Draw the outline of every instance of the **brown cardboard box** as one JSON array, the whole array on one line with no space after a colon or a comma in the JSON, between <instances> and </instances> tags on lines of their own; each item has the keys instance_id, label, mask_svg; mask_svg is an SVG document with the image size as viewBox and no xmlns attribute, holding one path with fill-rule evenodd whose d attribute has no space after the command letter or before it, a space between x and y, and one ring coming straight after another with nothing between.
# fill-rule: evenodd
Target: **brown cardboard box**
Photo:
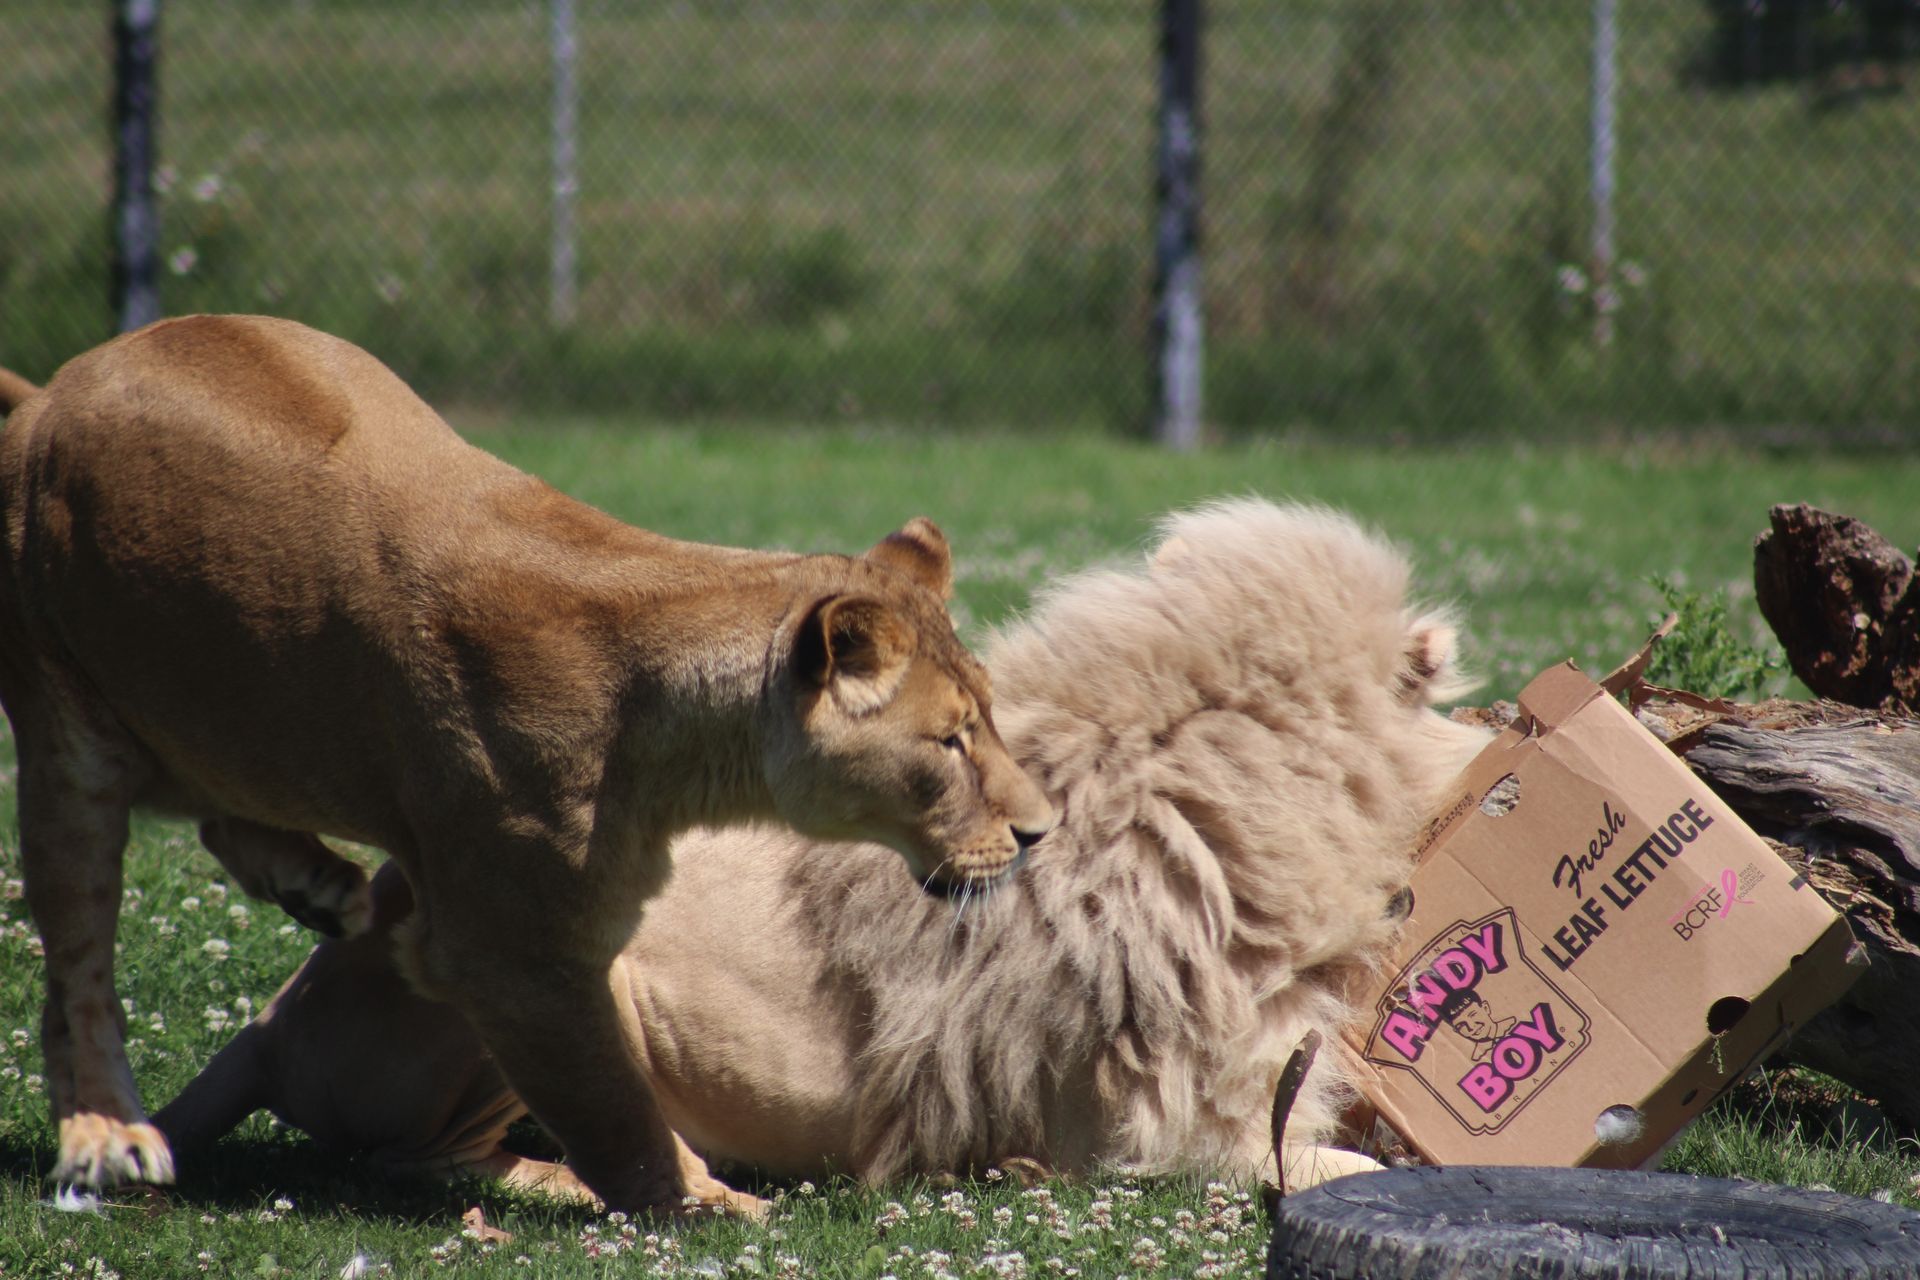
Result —
<instances>
[{"instance_id":1,"label":"brown cardboard box","mask_svg":"<svg viewBox=\"0 0 1920 1280\"><path fill-rule=\"evenodd\" d=\"M1387 980L1365 1001L1370 1017L1348 1034L1369 1099L1412 1148L1430 1162L1635 1167L1648 1162L1723 1090L1851 984L1864 961L1843 919L1619 703L1569 663L1540 674L1519 697L1520 717L1461 774L1457 799L1430 828L1412 884L1413 907Z\"/></svg>"}]
</instances>

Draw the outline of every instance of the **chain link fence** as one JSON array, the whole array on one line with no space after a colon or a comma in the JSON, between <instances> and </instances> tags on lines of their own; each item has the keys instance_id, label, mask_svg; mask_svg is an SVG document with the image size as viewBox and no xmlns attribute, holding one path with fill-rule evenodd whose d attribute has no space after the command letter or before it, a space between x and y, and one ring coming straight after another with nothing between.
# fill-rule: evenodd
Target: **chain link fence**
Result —
<instances>
[{"instance_id":1,"label":"chain link fence","mask_svg":"<svg viewBox=\"0 0 1920 1280\"><path fill-rule=\"evenodd\" d=\"M1149 0L495 0L167 0L160 11L159 122L160 299L166 311L254 310L299 318L367 345L443 407L551 407L687 418L1141 428L1150 420L1158 21ZM1907 84L1920 43L1920 0L1211 0L1205 9L1200 91L1205 421L1225 434L1315 429L1417 439L1513 429L1544 433L1710 428L1808 438L1914 436L1920 420L1920 87ZM0 361L37 376L109 334L112 55L109 5L7 0L0 27Z\"/></svg>"}]
</instances>

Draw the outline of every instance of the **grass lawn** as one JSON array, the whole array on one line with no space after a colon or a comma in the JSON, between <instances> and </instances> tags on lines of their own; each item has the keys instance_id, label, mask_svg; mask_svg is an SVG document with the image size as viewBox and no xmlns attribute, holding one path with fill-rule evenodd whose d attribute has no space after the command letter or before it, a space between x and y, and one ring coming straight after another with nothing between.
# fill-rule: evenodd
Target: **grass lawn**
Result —
<instances>
[{"instance_id":1,"label":"grass lawn","mask_svg":"<svg viewBox=\"0 0 1920 1280\"><path fill-rule=\"evenodd\" d=\"M1732 627L1744 638L1762 638L1748 583L1751 541L1772 502L1807 501L1861 516L1904 547L1920 543L1920 460L1891 456L1754 455L1698 449L1384 451L1281 444L1182 458L1098 440L739 431L698 434L585 422L549 422L515 430L470 423L482 443L581 497L650 528L705 540L853 551L920 511L938 518L956 545L960 612L968 635L1009 618L1050 577L1137 549L1158 512L1218 495L1254 493L1322 501L1358 512L1409 547L1428 595L1457 601L1467 617L1486 697L1510 695L1533 670L1568 656L1602 668L1634 648L1661 606L1653 575L1728 597ZM358 1255L398 1276L444 1266L471 1273L773 1275L1257 1275L1266 1232L1259 1208L1240 1192L1189 1180L1095 1182L1024 1189L1006 1180L861 1190L840 1182L786 1188L770 1228L715 1222L668 1232L543 1206L480 1185L400 1186L359 1162L322 1157L301 1137L256 1119L165 1195L115 1194L103 1215L55 1212L39 1177L53 1157L39 1062L40 961L21 902L10 769L0 792L0 1276L337 1276ZM240 901L183 825L141 820L130 856L118 970L136 1072L150 1103L169 1097L296 964L309 940L271 908ZM1669 1167L1913 1196L1914 1150L1825 1138L1802 1083L1785 1078L1744 1090L1741 1106L1722 1106L1674 1147ZM492 1247L461 1236L460 1214L475 1204L515 1238Z\"/></svg>"}]
</instances>

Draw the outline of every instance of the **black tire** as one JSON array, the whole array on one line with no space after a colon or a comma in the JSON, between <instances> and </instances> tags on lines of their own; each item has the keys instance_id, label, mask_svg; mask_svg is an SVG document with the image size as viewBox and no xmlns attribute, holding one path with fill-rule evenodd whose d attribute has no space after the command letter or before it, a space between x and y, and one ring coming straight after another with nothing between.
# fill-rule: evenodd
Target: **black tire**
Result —
<instances>
[{"instance_id":1,"label":"black tire","mask_svg":"<svg viewBox=\"0 0 1920 1280\"><path fill-rule=\"evenodd\" d=\"M1268 1280L1518 1280L1535 1277L1618 1277L1622 1280L1880 1280L1920 1278L1920 1215L1895 1205L1843 1195L1716 1178L1624 1171L1458 1166L1394 1170L1341 1178L1278 1202L1266 1273Z\"/></svg>"}]
</instances>

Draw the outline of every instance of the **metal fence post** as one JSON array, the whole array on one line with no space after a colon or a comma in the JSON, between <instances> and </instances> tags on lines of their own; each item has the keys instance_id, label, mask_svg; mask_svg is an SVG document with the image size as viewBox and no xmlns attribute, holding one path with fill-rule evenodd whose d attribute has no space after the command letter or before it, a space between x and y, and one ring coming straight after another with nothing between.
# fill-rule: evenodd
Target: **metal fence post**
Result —
<instances>
[{"instance_id":1,"label":"metal fence post","mask_svg":"<svg viewBox=\"0 0 1920 1280\"><path fill-rule=\"evenodd\" d=\"M573 0L551 0L550 30L553 82L551 115L552 182L549 315L555 328L571 328L577 317L577 255L575 235L575 203L578 186L576 159L577 88L576 66L577 54Z\"/></svg>"},{"instance_id":2,"label":"metal fence post","mask_svg":"<svg viewBox=\"0 0 1920 1280\"><path fill-rule=\"evenodd\" d=\"M158 28L160 0L116 0L113 27L114 67L113 123L114 143L112 213L111 303L118 332L125 332L155 321L162 315L158 288L159 222L152 181L156 149Z\"/></svg>"},{"instance_id":3,"label":"metal fence post","mask_svg":"<svg viewBox=\"0 0 1920 1280\"><path fill-rule=\"evenodd\" d=\"M1200 187L1200 143L1199 80L1202 0L1162 0L1160 39L1160 99L1156 186L1155 268L1153 312L1155 435L1161 443L1178 450L1191 450L1199 445L1202 396L1202 326L1199 241Z\"/></svg>"},{"instance_id":4,"label":"metal fence post","mask_svg":"<svg viewBox=\"0 0 1920 1280\"><path fill-rule=\"evenodd\" d=\"M1603 348L1611 344L1614 336L1613 316L1619 298L1613 282L1614 244L1614 198L1615 104L1617 41L1616 0L1594 0L1594 39L1592 61L1591 142L1590 147L1592 215L1591 268L1595 343Z\"/></svg>"}]
</instances>

